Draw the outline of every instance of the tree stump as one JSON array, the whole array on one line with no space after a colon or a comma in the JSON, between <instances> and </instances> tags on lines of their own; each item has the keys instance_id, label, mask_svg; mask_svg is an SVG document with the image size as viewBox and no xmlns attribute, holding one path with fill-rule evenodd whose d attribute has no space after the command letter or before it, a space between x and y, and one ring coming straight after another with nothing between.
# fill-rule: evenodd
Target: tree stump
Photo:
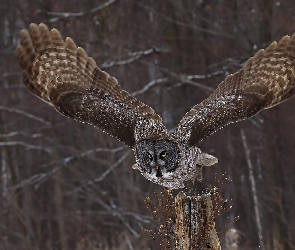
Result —
<instances>
[{"instance_id":1,"label":"tree stump","mask_svg":"<svg viewBox=\"0 0 295 250\"><path fill-rule=\"evenodd\" d=\"M176 249L179 250L221 250L219 239L215 228L214 211L210 193L197 196L188 196L183 192L179 192L175 198L175 210L176 212L175 229Z\"/></svg>"}]
</instances>

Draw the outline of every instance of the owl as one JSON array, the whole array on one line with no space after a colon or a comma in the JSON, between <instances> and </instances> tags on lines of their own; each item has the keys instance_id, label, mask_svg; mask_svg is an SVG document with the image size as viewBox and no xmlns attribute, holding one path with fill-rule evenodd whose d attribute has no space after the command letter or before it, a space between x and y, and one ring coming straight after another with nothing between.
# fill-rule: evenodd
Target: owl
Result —
<instances>
[{"instance_id":1,"label":"owl","mask_svg":"<svg viewBox=\"0 0 295 250\"><path fill-rule=\"evenodd\" d=\"M259 51L245 63L243 67L236 73L228 76L208 98L193 107L182 119L174 131L170 134L163 124L161 118L152 108L138 100L121 88L116 79L100 69L92 58L88 56L82 48L76 46L71 38L63 39L58 30L54 29L50 31L45 24L30 24L29 29L20 31L20 44L17 48L17 55L22 70L24 83L31 92L52 106L60 113L75 120L92 125L117 139L127 145L134 151L136 163L133 167L139 170L144 177L153 182L172 189L183 188L188 180L200 180L202 167L212 165L219 161L215 157L205 153L197 146L200 141L227 125L253 116L263 110L274 106L284 101L293 95L295 91L295 36L284 36L278 43L273 42L264 50Z\"/></svg>"}]
</instances>

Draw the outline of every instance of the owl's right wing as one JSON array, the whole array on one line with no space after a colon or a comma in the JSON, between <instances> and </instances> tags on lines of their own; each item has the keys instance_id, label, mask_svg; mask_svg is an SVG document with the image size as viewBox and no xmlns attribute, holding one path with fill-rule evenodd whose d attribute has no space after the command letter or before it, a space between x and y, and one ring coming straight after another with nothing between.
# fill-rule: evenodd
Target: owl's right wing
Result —
<instances>
[{"instance_id":1,"label":"owl's right wing","mask_svg":"<svg viewBox=\"0 0 295 250\"><path fill-rule=\"evenodd\" d=\"M139 123L153 123L158 133L166 134L166 130L162 123L161 117L155 113L153 109L137 100L119 86L116 79L105 72L100 70L92 58L87 56L86 52L82 48L78 48L70 38L63 40L58 30L54 29L49 31L47 26L43 24L38 25L31 24L28 31L23 29L20 34L21 45L18 46L17 51L19 62L23 70L23 79L27 88L37 96L43 100L54 106L56 110L66 116L87 124L93 125L121 141L132 148L135 144L136 138L136 128Z\"/></svg>"},{"instance_id":2,"label":"owl's right wing","mask_svg":"<svg viewBox=\"0 0 295 250\"><path fill-rule=\"evenodd\" d=\"M183 144L191 146L195 145L218 130L231 123L237 122L250 117L265 109L272 107L284 101L290 97L295 93L295 33L291 37L287 36L283 37L278 43L274 42L265 49L257 52L254 57L250 58L245 64L242 69L234 74L228 76L209 97L199 104L193 107L182 119L172 136Z\"/></svg>"}]
</instances>

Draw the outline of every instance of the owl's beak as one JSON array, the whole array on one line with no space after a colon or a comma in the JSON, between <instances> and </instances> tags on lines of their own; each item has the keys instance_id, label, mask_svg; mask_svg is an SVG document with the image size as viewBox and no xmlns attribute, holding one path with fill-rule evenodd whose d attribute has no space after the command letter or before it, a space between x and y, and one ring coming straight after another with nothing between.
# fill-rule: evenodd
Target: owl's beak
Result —
<instances>
[{"instance_id":1,"label":"owl's beak","mask_svg":"<svg viewBox=\"0 0 295 250\"><path fill-rule=\"evenodd\" d=\"M161 169L160 169L159 165L157 165L155 166L156 170L156 177L162 177Z\"/></svg>"}]
</instances>

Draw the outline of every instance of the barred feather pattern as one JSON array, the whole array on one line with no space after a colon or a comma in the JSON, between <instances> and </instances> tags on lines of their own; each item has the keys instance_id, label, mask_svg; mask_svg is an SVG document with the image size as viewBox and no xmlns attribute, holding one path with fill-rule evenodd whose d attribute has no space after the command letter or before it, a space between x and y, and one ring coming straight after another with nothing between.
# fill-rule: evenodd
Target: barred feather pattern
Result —
<instances>
[{"instance_id":1,"label":"barred feather pattern","mask_svg":"<svg viewBox=\"0 0 295 250\"><path fill-rule=\"evenodd\" d=\"M182 119L173 133L169 134L162 122L161 117L155 113L153 109L133 97L126 91L121 88L116 79L98 68L94 60L81 48L76 46L71 38L63 39L58 30L54 29L50 31L45 24L31 24L28 31L23 29L20 33L21 44L17 47L18 60L23 70L23 80L28 89L37 96L51 105L62 114L75 120L95 126L126 144L134 150L136 162L135 166L146 179L169 188L175 189L184 187L186 181L196 179L202 181L202 167L214 165L218 160L214 156L204 153L196 146L198 142L227 125L250 117L265 109L269 108L286 100L295 93L295 35L283 37L278 43L274 42L265 49L257 52L254 57L250 58L238 72L227 77L209 97L192 108Z\"/></svg>"},{"instance_id":2,"label":"barred feather pattern","mask_svg":"<svg viewBox=\"0 0 295 250\"><path fill-rule=\"evenodd\" d=\"M121 88L116 79L98 68L94 60L85 53L84 49L77 47L72 39L68 38L64 41L59 31L55 29L49 30L47 26L43 24L31 24L28 31L23 29L20 33L20 38L21 44L18 46L17 51L19 62L23 70L23 80L28 89L37 96L55 107L61 113L76 120L93 125L120 140L130 147L134 147L136 140L142 140L140 130L144 128L151 133L163 138L169 137L166 128L163 126L161 117L155 113L153 109L133 97L126 91ZM135 135L137 130L139 135Z\"/></svg>"},{"instance_id":3,"label":"barred feather pattern","mask_svg":"<svg viewBox=\"0 0 295 250\"><path fill-rule=\"evenodd\" d=\"M261 49L251 58L246 62L242 69L234 74L228 76L209 97L199 104L193 107L183 118L178 125L176 130L172 136L182 144L186 144L190 146L195 145L218 130L231 123L240 121L250 117L265 109L270 108L286 100L294 94L295 90L295 35L290 36L285 36L278 42L271 43L265 50Z\"/></svg>"}]
</instances>

